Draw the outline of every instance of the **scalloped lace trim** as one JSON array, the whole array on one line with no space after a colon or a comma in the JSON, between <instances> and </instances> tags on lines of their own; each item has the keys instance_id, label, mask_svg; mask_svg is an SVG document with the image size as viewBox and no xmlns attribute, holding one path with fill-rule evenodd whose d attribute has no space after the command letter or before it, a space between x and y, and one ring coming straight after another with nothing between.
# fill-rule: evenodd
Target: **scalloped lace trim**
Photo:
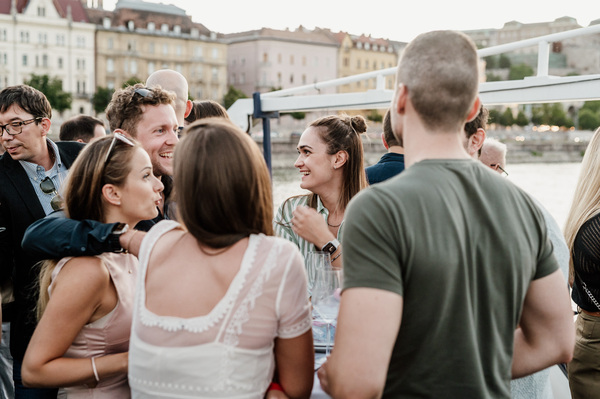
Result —
<instances>
[{"instance_id":1,"label":"scalloped lace trim","mask_svg":"<svg viewBox=\"0 0 600 399\"><path fill-rule=\"evenodd\" d=\"M256 255L256 250L260 240L258 236L251 235L249 241L248 247L242 261L239 272L234 278L224 297L219 302L207 315L191 318L184 318L169 316L161 316L154 313L147 309L145 305L146 298L145 291L145 284L142 284L137 293L140 297L138 302L139 308L140 322L147 327L158 327L170 332L182 330L194 333L201 333L206 331L213 327L217 323L230 311L246 280L247 275L250 270ZM175 227L169 223L152 236L152 240L147 247L149 253L157 240L162 235ZM147 268L147 256L145 256L145 262L142 266L141 277L141 281L145 281Z\"/></svg>"}]
</instances>

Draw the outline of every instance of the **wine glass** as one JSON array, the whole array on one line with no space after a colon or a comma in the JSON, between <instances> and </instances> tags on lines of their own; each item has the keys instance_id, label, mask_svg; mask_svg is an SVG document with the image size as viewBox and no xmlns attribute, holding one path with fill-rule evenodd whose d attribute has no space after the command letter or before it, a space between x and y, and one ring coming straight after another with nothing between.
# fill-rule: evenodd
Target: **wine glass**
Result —
<instances>
[{"instance_id":1,"label":"wine glass","mask_svg":"<svg viewBox=\"0 0 600 399\"><path fill-rule=\"evenodd\" d=\"M313 308L322 321L326 323L326 354L325 359L330 354L330 326L337 318L339 307L342 282L342 270L337 268L325 268L317 270L315 283L312 295L312 302Z\"/></svg>"},{"instance_id":2,"label":"wine glass","mask_svg":"<svg viewBox=\"0 0 600 399\"><path fill-rule=\"evenodd\" d=\"M308 253L306 262L308 283L308 289L309 293L312 293L316 278L318 270L325 269L330 269L331 267L330 253L323 251L312 251Z\"/></svg>"}]
</instances>

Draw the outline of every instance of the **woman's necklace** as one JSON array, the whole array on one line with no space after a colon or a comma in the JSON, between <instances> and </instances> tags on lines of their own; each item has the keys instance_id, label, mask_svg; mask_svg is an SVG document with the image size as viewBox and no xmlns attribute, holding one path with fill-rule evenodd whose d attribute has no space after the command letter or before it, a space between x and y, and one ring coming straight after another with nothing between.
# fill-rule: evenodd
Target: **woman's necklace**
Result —
<instances>
[{"instance_id":1,"label":"woman's necklace","mask_svg":"<svg viewBox=\"0 0 600 399\"><path fill-rule=\"evenodd\" d=\"M327 221L327 225L330 227L336 228L340 227L343 221L343 217L339 224L335 225L329 223L329 217L337 212L338 206L336 206L335 210L331 213L328 216Z\"/></svg>"}]
</instances>

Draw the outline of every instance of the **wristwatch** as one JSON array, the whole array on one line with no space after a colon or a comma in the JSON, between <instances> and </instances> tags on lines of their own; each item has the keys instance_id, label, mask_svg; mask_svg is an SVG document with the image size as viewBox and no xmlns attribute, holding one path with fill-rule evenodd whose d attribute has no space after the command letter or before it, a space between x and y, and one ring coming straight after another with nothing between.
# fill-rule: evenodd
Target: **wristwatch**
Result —
<instances>
[{"instance_id":1,"label":"wristwatch","mask_svg":"<svg viewBox=\"0 0 600 399\"><path fill-rule=\"evenodd\" d=\"M328 242L325 246L323 246L321 250L329 253L332 254L335 252L340 245L340 243L337 239L333 239L333 240Z\"/></svg>"},{"instance_id":2,"label":"wristwatch","mask_svg":"<svg viewBox=\"0 0 600 399\"><path fill-rule=\"evenodd\" d=\"M129 230L128 224L124 223L117 223L110 234L109 233L108 239L109 245L112 252L126 252L126 250L121 246L120 241L120 236Z\"/></svg>"}]
</instances>

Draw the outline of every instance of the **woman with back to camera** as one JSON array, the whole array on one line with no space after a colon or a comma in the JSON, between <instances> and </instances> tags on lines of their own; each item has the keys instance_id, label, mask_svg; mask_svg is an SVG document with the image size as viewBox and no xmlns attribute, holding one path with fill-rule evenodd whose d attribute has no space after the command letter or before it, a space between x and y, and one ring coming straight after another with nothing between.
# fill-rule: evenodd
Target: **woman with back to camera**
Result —
<instances>
[{"instance_id":1,"label":"woman with back to camera","mask_svg":"<svg viewBox=\"0 0 600 399\"><path fill-rule=\"evenodd\" d=\"M273 208L270 176L261 152L251 138L230 122L219 117L198 121L187 127L175 151L174 180L179 222L163 220L147 234L140 250L140 266L130 345L129 380L134 398L263 398L274 376L289 397L305 398L310 395L313 379L313 353L310 310L306 288L306 278L300 253L290 242L273 236L272 221Z\"/></svg>"},{"instance_id":2,"label":"woman with back to camera","mask_svg":"<svg viewBox=\"0 0 600 399\"><path fill-rule=\"evenodd\" d=\"M332 115L317 119L311 123L301 136L297 147L299 155L294 165L302 175L301 188L308 190L312 193L287 198L277 210L273 225L278 235L294 243L306 258L310 251L323 250L330 252L333 266L342 267L341 256L342 250L338 240L340 229L343 224L345 210L350 200L362 189L368 186L363 163L363 147L360 134L365 133L367 129L366 121L362 116Z\"/></svg>"},{"instance_id":3,"label":"woman with back to camera","mask_svg":"<svg viewBox=\"0 0 600 399\"><path fill-rule=\"evenodd\" d=\"M573 359L568 365L568 374L571 393L574 399L596 397L600 391L600 325L600 127L595 132L585 152L573 200L567 219L564 232L571 256L569 268L569 283L572 287L572 298L579 310L576 322L576 340Z\"/></svg>"},{"instance_id":4,"label":"woman with back to camera","mask_svg":"<svg viewBox=\"0 0 600 399\"><path fill-rule=\"evenodd\" d=\"M137 270L137 259L128 253L106 253L95 257L64 258L59 261L44 261L40 275L40 294L37 313L41 318L27 349L23 364L22 376L25 385L37 387L64 387L68 398L129 398L130 394L127 378L127 357L135 282ZM107 223L126 222L120 229L135 225L140 221L156 217L163 185L153 174L150 158L140 145L117 133L87 145L78 157L70 170L64 194L67 217L78 220L91 219Z\"/></svg>"}]
</instances>

